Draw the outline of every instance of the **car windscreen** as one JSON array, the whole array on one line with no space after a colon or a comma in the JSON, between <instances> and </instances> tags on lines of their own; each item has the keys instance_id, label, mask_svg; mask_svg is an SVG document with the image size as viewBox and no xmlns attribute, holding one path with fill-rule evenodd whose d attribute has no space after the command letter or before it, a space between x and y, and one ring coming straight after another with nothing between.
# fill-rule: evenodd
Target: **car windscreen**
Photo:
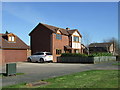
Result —
<instances>
[{"instance_id":1,"label":"car windscreen","mask_svg":"<svg viewBox=\"0 0 120 90\"><path fill-rule=\"evenodd\" d=\"M44 53L34 53L36 54L32 54L35 55L44 55Z\"/></svg>"},{"instance_id":2,"label":"car windscreen","mask_svg":"<svg viewBox=\"0 0 120 90\"><path fill-rule=\"evenodd\" d=\"M46 55L53 55L50 53L46 53Z\"/></svg>"}]
</instances>

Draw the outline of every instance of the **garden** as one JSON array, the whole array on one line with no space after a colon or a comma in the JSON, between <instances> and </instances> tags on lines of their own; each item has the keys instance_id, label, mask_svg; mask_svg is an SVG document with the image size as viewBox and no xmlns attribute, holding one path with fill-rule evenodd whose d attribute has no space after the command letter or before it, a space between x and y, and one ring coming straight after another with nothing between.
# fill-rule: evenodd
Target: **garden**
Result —
<instances>
[{"instance_id":1,"label":"garden","mask_svg":"<svg viewBox=\"0 0 120 90\"><path fill-rule=\"evenodd\" d=\"M57 62L62 63L95 63L93 64L98 63L107 62L116 61L116 56L114 56L110 53L94 53L89 55L85 54L75 53L62 53L62 55L61 56L57 58Z\"/></svg>"}]
</instances>

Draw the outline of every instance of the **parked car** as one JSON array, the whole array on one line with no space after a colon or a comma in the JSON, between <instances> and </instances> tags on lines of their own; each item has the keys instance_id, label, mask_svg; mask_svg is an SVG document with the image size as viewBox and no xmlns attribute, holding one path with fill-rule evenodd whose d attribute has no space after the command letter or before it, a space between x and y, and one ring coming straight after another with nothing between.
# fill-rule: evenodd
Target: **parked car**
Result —
<instances>
[{"instance_id":1,"label":"parked car","mask_svg":"<svg viewBox=\"0 0 120 90\"><path fill-rule=\"evenodd\" d=\"M29 56L27 60L30 62L42 62L40 63L47 62L53 62L53 55L49 52L38 52L34 54L30 56Z\"/></svg>"}]
</instances>

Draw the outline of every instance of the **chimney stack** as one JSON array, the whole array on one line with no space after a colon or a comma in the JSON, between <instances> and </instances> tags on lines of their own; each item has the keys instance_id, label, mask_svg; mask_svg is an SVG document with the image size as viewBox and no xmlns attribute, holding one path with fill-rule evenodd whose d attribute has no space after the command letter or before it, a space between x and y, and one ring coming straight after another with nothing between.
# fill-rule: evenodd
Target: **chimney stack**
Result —
<instances>
[{"instance_id":1,"label":"chimney stack","mask_svg":"<svg viewBox=\"0 0 120 90\"><path fill-rule=\"evenodd\" d=\"M66 30L70 30L71 29L67 27Z\"/></svg>"}]
</instances>

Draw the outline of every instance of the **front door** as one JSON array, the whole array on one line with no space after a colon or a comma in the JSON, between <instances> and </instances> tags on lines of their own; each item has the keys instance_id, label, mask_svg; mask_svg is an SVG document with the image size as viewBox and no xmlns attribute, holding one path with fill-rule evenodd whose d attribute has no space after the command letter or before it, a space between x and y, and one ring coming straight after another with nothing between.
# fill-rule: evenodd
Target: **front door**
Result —
<instances>
[{"instance_id":1,"label":"front door","mask_svg":"<svg viewBox=\"0 0 120 90\"><path fill-rule=\"evenodd\" d=\"M76 49L75 48L74 53L79 53L79 51L80 50Z\"/></svg>"}]
</instances>

